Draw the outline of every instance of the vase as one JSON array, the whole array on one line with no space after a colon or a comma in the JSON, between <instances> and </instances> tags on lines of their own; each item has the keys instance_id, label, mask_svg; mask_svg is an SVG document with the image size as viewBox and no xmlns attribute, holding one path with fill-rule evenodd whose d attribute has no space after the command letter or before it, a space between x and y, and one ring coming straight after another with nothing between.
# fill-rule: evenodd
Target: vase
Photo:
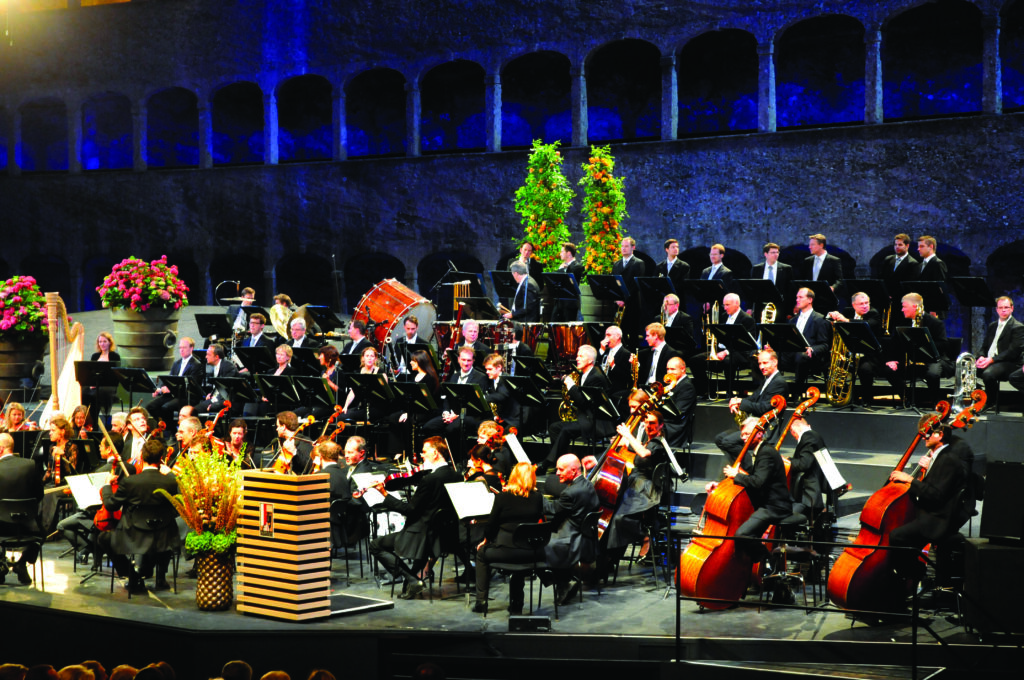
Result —
<instances>
[{"instance_id":1,"label":"vase","mask_svg":"<svg viewBox=\"0 0 1024 680\"><path fill-rule=\"evenodd\" d=\"M169 370L174 360L177 341L177 328L181 310L169 309L151 309L141 312L128 309L110 309L113 325L113 333L117 351L121 357L121 365L130 368L142 368L148 371L156 371Z\"/></svg>"},{"instance_id":2,"label":"vase","mask_svg":"<svg viewBox=\"0 0 1024 680\"><path fill-rule=\"evenodd\" d=\"M233 555L227 554L209 553L195 556L197 576L196 595L196 603L199 610L206 611L222 611L230 608L233 601L233 582L234 562Z\"/></svg>"},{"instance_id":3,"label":"vase","mask_svg":"<svg viewBox=\"0 0 1024 680\"><path fill-rule=\"evenodd\" d=\"M44 341L20 341L16 342L0 341L0 402L6 403L10 399L25 401L22 396L24 388L24 381L31 378L36 370L41 376L43 368L41 361L43 355Z\"/></svg>"}]
</instances>

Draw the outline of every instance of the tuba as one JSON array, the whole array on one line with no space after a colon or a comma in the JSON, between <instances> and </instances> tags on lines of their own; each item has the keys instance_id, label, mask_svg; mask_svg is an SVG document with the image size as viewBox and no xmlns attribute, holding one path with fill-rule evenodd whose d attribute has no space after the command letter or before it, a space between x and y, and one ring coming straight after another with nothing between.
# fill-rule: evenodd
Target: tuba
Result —
<instances>
[{"instance_id":1,"label":"tuba","mask_svg":"<svg viewBox=\"0 0 1024 680\"><path fill-rule=\"evenodd\" d=\"M972 393L976 388L977 381L976 372L976 357L968 352L963 352L958 357L955 364L954 381L954 391L951 401L954 406L972 404Z\"/></svg>"},{"instance_id":2,"label":"tuba","mask_svg":"<svg viewBox=\"0 0 1024 680\"><path fill-rule=\"evenodd\" d=\"M833 322L833 339L831 347L829 371L825 394L826 398L831 405L840 407L848 405L851 401L853 388L861 355L856 355L848 349L839 334L835 332Z\"/></svg>"},{"instance_id":3,"label":"tuba","mask_svg":"<svg viewBox=\"0 0 1024 680\"><path fill-rule=\"evenodd\" d=\"M566 422L573 421L578 419L578 415L575 408L572 403L568 388L563 381L562 392L562 401L558 407L558 415L561 421ZM571 369L570 374L574 383L578 384L581 377L580 371L575 367Z\"/></svg>"},{"instance_id":4,"label":"tuba","mask_svg":"<svg viewBox=\"0 0 1024 680\"><path fill-rule=\"evenodd\" d=\"M768 302L761 311L760 324L774 324L777 314L777 310L776 305L772 302Z\"/></svg>"}]
</instances>

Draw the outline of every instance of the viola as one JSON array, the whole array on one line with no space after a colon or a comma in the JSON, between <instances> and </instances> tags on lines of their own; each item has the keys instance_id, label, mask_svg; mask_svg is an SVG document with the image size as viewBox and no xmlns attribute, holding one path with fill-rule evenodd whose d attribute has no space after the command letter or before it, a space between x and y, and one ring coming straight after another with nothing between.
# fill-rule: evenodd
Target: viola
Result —
<instances>
[{"instance_id":1,"label":"viola","mask_svg":"<svg viewBox=\"0 0 1024 680\"><path fill-rule=\"evenodd\" d=\"M428 471L422 466L409 467L400 471L387 475L384 480L375 484L359 489L353 493L353 498L359 498L367 491L372 488L383 488L389 491L394 491L402 489L413 484L420 476Z\"/></svg>"},{"instance_id":2,"label":"viola","mask_svg":"<svg viewBox=\"0 0 1024 680\"><path fill-rule=\"evenodd\" d=\"M293 435L285 440L271 466L271 471L277 474L293 474L292 461L296 452L294 442L297 435L304 429L313 423L315 420L314 416L310 415L305 422L300 425ZM287 446L291 443L291 449Z\"/></svg>"},{"instance_id":3,"label":"viola","mask_svg":"<svg viewBox=\"0 0 1024 680\"><path fill-rule=\"evenodd\" d=\"M829 599L840 608L885 611L902 606L908 583L894 575L889 550L876 550L880 546L888 546L891 531L905 524L914 517L914 508L909 492L910 485L888 481L884 486L873 494L864 505L860 515L860 530L854 541L855 546L845 548L830 571L827 587ZM927 439L948 417L951 407L947 401L940 401L936 406L936 410L917 430L914 438L894 470L902 471L922 439Z\"/></svg>"},{"instance_id":4,"label":"viola","mask_svg":"<svg viewBox=\"0 0 1024 680\"><path fill-rule=\"evenodd\" d=\"M310 473L315 474L321 472L323 465L323 460L318 451L318 446L323 443L331 441L339 435L347 427L342 422L330 435L326 435L327 430L331 424L335 422L344 412L343 408L339 405L334 405L334 411L325 424L322 432L315 442L311 462L311 468Z\"/></svg>"},{"instance_id":5,"label":"viola","mask_svg":"<svg viewBox=\"0 0 1024 680\"><path fill-rule=\"evenodd\" d=\"M727 477L708 496L697 533L681 556L677 574L677 584L681 592L689 597L723 600L738 600L743 594L751 574L752 558L745 550L737 549L736 541L713 537L734 536L739 528L755 511L744 487ZM760 418L734 463L734 467L739 468L750 446L767 427L786 408L785 398L777 394L771 398L772 408ZM698 600L700 608L723 609L729 607L729 603Z\"/></svg>"}]
</instances>

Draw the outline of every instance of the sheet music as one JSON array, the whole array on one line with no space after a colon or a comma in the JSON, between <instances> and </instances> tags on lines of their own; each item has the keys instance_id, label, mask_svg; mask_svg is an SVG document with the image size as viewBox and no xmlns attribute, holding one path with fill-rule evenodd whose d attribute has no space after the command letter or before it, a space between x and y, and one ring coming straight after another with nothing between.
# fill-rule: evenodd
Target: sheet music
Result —
<instances>
[{"instance_id":1,"label":"sheet music","mask_svg":"<svg viewBox=\"0 0 1024 680\"><path fill-rule=\"evenodd\" d=\"M100 489L106 485L109 473L97 473L67 476L66 480L78 507L83 509L101 504Z\"/></svg>"},{"instance_id":2,"label":"sheet music","mask_svg":"<svg viewBox=\"0 0 1024 680\"><path fill-rule=\"evenodd\" d=\"M817 461L826 479L830 486L831 490L835 490L844 486L847 482L842 476L832 459L829 452L826 447L814 452L813 455Z\"/></svg>"},{"instance_id":3,"label":"sheet music","mask_svg":"<svg viewBox=\"0 0 1024 680\"><path fill-rule=\"evenodd\" d=\"M362 493L362 498L367 504L371 508L383 502L384 498L383 494L374 487L378 483L382 483L385 479L387 475L380 473L356 473L351 477L355 480L357 488L366 490Z\"/></svg>"},{"instance_id":4,"label":"sheet music","mask_svg":"<svg viewBox=\"0 0 1024 680\"><path fill-rule=\"evenodd\" d=\"M459 519L489 516L496 496L490 490L486 482L480 481L460 482L449 483L445 485Z\"/></svg>"},{"instance_id":5,"label":"sheet music","mask_svg":"<svg viewBox=\"0 0 1024 680\"><path fill-rule=\"evenodd\" d=\"M513 454L517 463L532 463L515 435L510 434L507 435L505 440Z\"/></svg>"}]
</instances>

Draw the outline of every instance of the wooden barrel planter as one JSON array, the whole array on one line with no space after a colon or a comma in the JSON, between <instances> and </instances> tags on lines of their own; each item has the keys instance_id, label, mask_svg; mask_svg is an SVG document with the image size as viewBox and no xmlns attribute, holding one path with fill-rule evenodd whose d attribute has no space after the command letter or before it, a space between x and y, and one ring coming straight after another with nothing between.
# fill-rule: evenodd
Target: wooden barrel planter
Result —
<instances>
[{"instance_id":1,"label":"wooden barrel planter","mask_svg":"<svg viewBox=\"0 0 1024 680\"><path fill-rule=\"evenodd\" d=\"M142 368L148 371L160 371L169 370L175 358L175 350L177 343L177 328L181 310L151 309L144 312L121 309L110 309L111 313L116 350L121 356L123 366L133 368Z\"/></svg>"},{"instance_id":2,"label":"wooden barrel planter","mask_svg":"<svg viewBox=\"0 0 1024 680\"><path fill-rule=\"evenodd\" d=\"M43 366L41 361L45 344L41 342L14 342L0 341L0 398L5 402L9 399L24 401L24 380L32 377L33 371L38 369L41 376Z\"/></svg>"}]
</instances>

